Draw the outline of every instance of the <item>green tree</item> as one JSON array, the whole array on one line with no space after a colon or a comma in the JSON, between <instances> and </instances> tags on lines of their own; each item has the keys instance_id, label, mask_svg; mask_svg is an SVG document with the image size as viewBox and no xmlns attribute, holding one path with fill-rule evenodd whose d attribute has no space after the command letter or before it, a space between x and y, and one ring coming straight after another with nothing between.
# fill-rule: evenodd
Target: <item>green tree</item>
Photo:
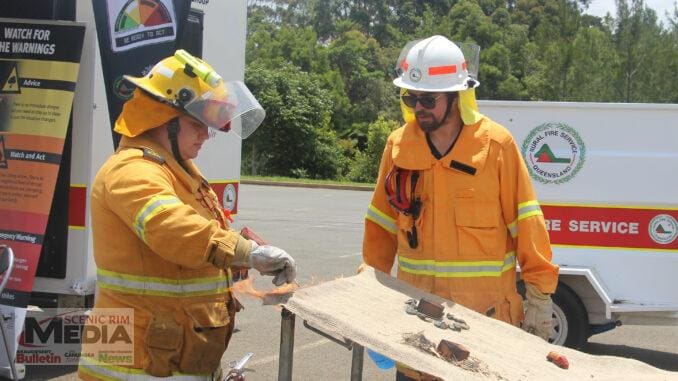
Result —
<instances>
[{"instance_id":1,"label":"green tree","mask_svg":"<svg viewBox=\"0 0 678 381\"><path fill-rule=\"evenodd\" d=\"M344 21L339 24L339 28L344 30L328 47L328 53L331 64L341 78L346 94L350 103L350 107L342 110L335 110L335 127L342 136L350 134L352 126L357 123L368 123L377 119L380 113L385 109L394 108L395 99L395 91L390 83L386 81L388 68L394 67L395 57L391 62L384 54L379 44L375 39L352 27L352 23Z\"/></svg>"},{"instance_id":2,"label":"green tree","mask_svg":"<svg viewBox=\"0 0 678 381\"><path fill-rule=\"evenodd\" d=\"M614 86L616 72L619 70L620 61L610 36L600 29L594 28L581 28L575 39L572 46L573 55L572 64L568 70L569 94L568 100L575 101L583 101L606 102L615 101L616 97Z\"/></svg>"},{"instance_id":3,"label":"green tree","mask_svg":"<svg viewBox=\"0 0 678 381\"><path fill-rule=\"evenodd\" d=\"M325 90L321 88L320 82L316 76L302 71L292 65L286 64L274 70L258 66L248 66L246 73L246 83L267 113L266 119L255 133L243 143L243 173L318 178L336 178L343 165L343 158L336 135L330 128L332 105Z\"/></svg>"},{"instance_id":4,"label":"green tree","mask_svg":"<svg viewBox=\"0 0 678 381\"><path fill-rule=\"evenodd\" d=\"M630 4L627 0L616 0L617 8L616 28L614 33L614 37L621 60L620 70L618 76L617 91L624 96L619 101L628 102L646 102L652 100L654 90L646 88L647 79L657 67L656 56L660 49L660 38L661 30L657 23L656 12L646 7L644 0L631 0Z\"/></svg>"},{"instance_id":5,"label":"green tree","mask_svg":"<svg viewBox=\"0 0 678 381\"><path fill-rule=\"evenodd\" d=\"M365 150L357 153L347 177L352 181L374 183L378 174L379 166L385 145L388 137L391 132L399 127L399 123L393 120L389 120L380 118L368 126L367 140Z\"/></svg>"}]
</instances>

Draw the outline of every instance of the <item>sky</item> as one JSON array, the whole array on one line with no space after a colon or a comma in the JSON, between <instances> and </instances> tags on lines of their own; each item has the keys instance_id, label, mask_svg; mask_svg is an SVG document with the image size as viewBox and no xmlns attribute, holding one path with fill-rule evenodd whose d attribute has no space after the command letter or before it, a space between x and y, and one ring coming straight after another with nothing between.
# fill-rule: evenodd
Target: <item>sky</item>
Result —
<instances>
[{"instance_id":1,"label":"sky","mask_svg":"<svg viewBox=\"0 0 678 381\"><path fill-rule=\"evenodd\" d=\"M609 11L613 16L616 12L615 0L593 0L590 5L586 13L601 17L606 15ZM658 19L662 21L666 26L667 20L665 13L667 10L671 14L676 0L645 0L646 5L657 13Z\"/></svg>"}]
</instances>

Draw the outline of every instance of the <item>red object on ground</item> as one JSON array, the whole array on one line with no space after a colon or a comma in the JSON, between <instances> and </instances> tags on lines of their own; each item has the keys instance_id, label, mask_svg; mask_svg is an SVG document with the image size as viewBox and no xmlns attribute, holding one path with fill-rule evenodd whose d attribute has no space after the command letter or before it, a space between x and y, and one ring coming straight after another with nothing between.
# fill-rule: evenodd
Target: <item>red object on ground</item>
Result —
<instances>
[{"instance_id":1,"label":"red object on ground","mask_svg":"<svg viewBox=\"0 0 678 381\"><path fill-rule=\"evenodd\" d=\"M550 351L547 356L547 360L552 362L558 366L563 369L568 369L569 367L569 362L565 356L558 353L554 351Z\"/></svg>"}]
</instances>

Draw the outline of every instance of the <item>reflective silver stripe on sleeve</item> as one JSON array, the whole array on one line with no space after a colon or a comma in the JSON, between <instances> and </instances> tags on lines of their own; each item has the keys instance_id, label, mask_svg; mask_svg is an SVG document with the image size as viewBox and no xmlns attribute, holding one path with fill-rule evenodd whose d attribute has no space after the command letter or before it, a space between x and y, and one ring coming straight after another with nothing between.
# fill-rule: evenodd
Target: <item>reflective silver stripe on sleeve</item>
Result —
<instances>
[{"instance_id":1,"label":"reflective silver stripe on sleeve","mask_svg":"<svg viewBox=\"0 0 678 381\"><path fill-rule=\"evenodd\" d=\"M134 224L134 228L138 236L146 243L145 230L145 226L148 220L162 211L166 210L168 206L184 203L175 196L163 195L156 195L151 198L138 212L135 217Z\"/></svg>"},{"instance_id":2,"label":"reflective silver stripe on sleeve","mask_svg":"<svg viewBox=\"0 0 678 381\"><path fill-rule=\"evenodd\" d=\"M534 215L543 215L539 204L537 200L533 200L518 204L518 215L517 220L519 221Z\"/></svg>"},{"instance_id":3,"label":"reflective silver stripe on sleeve","mask_svg":"<svg viewBox=\"0 0 678 381\"><path fill-rule=\"evenodd\" d=\"M380 226L385 230L392 234L396 234L397 230L395 220L374 206L371 203L365 217L366 218Z\"/></svg>"},{"instance_id":4,"label":"reflective silver stripe on sleeve","mask_svg":"<svg viewBox=\"0 0 678 381\"><path fill-rule=\"evenodd\" d=\"M537 215L544 215L537 200L532 200L525 202L519 204L517 212L518 214L516 219L507 225L509 232L514 239L518 236L518 222L526 218Z\"/></svg>"}]
</instances>

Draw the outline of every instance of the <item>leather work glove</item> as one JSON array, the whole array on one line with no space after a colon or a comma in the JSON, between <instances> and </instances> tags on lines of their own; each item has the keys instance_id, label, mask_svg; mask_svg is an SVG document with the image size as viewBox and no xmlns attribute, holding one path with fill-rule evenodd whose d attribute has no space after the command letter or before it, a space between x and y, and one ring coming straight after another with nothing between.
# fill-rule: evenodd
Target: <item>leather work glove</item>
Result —
<instances>
[{"instance_id":1,"label":"leather work glove","mask_svg":"<svg viewBox=\"0 0 678 381\"><path fill-rule=\"evenodd\" d=\"M290 283L294 281L296 277L296 265L294 259L286 252L278 247L267 245L259 245L252 240L252 250L249 256L249 263L250 267L256 269L263 275L270 275L274 276L272 283L279 287L285 283Z\"/></svg>"},{"instance_id":2,"label":"leather work glove","mask_svg":"<svg viewBox=\"0 0 678 381\"><path fill-rule=\"evenodd\" d=\"M526 308L525 317L522 325L522 329L539 337L547 341L551 333L552 325L552 302L550 294L544 294L535 286L529 283L525 283L526 287Z\"/></svg>"}]
</instances>

